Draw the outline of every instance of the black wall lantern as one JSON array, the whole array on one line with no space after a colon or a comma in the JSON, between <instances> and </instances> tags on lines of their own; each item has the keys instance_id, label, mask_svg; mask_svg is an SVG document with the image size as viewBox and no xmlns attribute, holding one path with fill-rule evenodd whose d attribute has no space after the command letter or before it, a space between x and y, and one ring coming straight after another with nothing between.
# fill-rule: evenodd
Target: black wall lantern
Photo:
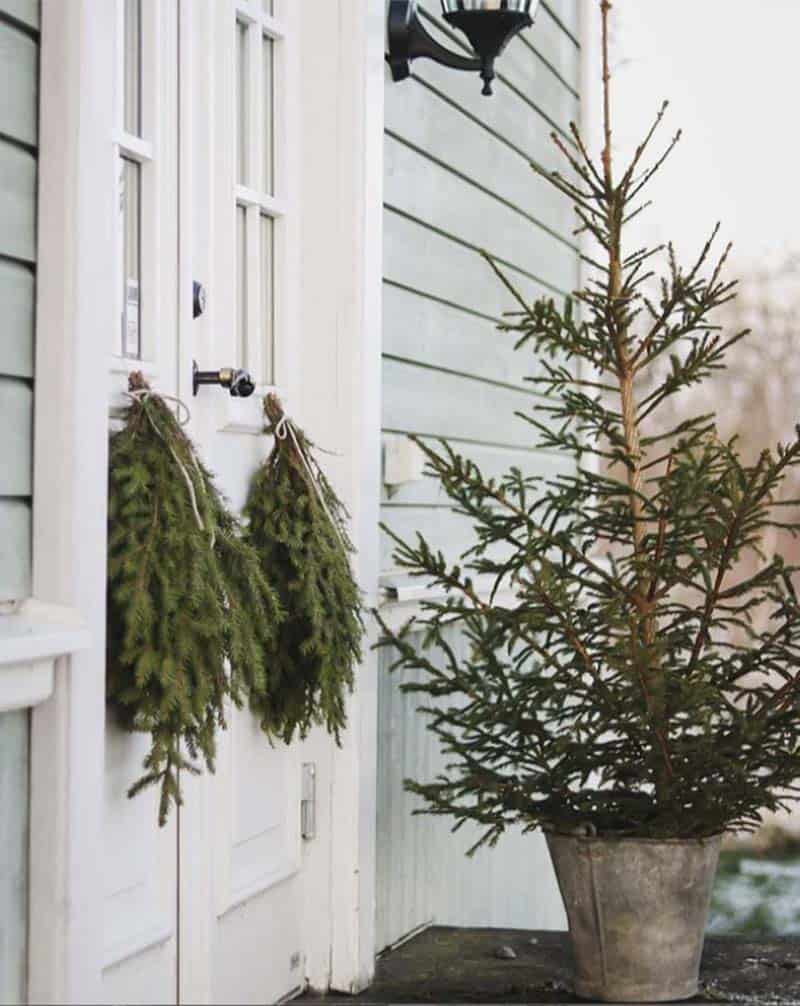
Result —
<instances>
[{"instance_id":1,"label":"black wall lantern","mask_svg":"<svg viewBox=\"0 0 800 1006\"><path fill-rule=\"evenodd\" d=\"M484 83L482 94L492 95L491 83L494 78L494 61L511 39L523 29L531 26L539 0L441 0L443 15L447 22L465 33L476 55L472 58L452 52L429 34L419 18L416 0L390 0L388 31L389 52L387 57L394 81L404 80L410 73L409 61L422 57L429 58L445 66L462 70L479 71Z\"/></svg>"}]
</instances>

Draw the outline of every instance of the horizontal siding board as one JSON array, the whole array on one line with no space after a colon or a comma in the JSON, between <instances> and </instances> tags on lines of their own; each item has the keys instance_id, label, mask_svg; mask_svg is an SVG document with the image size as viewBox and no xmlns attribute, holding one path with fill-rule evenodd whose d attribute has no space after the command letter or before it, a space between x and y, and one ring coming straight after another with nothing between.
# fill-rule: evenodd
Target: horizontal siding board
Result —
<instances>
[{"instance_id":1,"label":"horizontal siding board","mask_svg":"<svg viewBox=\"0 0 800 1006\"><path fill-rule=\"evenodd\" d=\"M492 317L498 317L517 306L511 296L480 255L427 228L390 210L384 218L384 261L385 275L388 280ZM547 287L523 275L510 272L510 278L522 296L531 302L543 296L556 296Z\"/></svg>"},{"instance_id":2,"label":"horizontal siding board","mask_svg":"<svg viewBox=\"0 0 800 1006\"><path fill-rule=\"evenodd\" d=\"M16 600L31 595L31 564L30 560L31 526L31 509L29 501L0 498L0 601Z\"/></svg>"},{"instance_id":3,"label":"horizontal siding board","mask_svg":"<svg viewBox=\"0 0 800 1006\"><path fill-rule=\"evenodd\" d=\"M556 232L565 240L574 245L575 216L571 202L531 168L529 146L519 134L510 134L511 146L497 141L480 122L447 102L439 100L414 79L406 89L396 88L388 92L385 109L387 129L419 148L432 158L448 163L475 183L516 205L543 226ZM454 161L453 149L469 151L461 163Z\"/></svg>"},{"instance_id":4,"label":"horizontal siding board","mask_svg":"<svg viewBox=\"0 0 800 1006\"><path fill-rule=\"evenodd\" d=\"M489 249L492 254L532 273L555 288L569 291L577 279L575 250L538 228L518 212L470 185L443 167L421 158L415 151L387 136L385 148L385 197L387 202L474 246Z\"/></svg>"},{"instance_id":5,"label":"horizontal siding board","mask_svg":"<svg viewBox=\"0 0 800 1006\"><path fill-rule=\"evenodd\" d=\"M443 552L449 561L455 561L461 553L476 541L472 521L463 515L454 513L447 507L405 507L383 506L381 513L383 523L402 540L414 544L419 532L433 549ZM395 567L393 556L396 543L381 529L381 569L390 570Z\"/></svg>"},{"instance_id":6,"label":"horizontal siding board","mask_svg":"<svg viewBox=\"0 0 800 1006\"><path fill-rule=\"evenodd\" d=\"M7 256L31 262L35 259L36 195L36 159L30 154L0 139L0 255Z\"/></svg>"},{"instance_id":7,"label":"horizontal siding board","mask_svg":"<svg viewBox=\"0 0 800 1006\"><path fill-rule=\"evenodd\" d=\"M383 360L383 427L388 430L461 439L526 449L535 447L536 434L529 424L514 414L515 410L530 412L538 399L533 394L501 387L461 376L388 359Z\"/></svg>"},{"instance_id":8,"label":"horizontal siding board","mask_svg":"<svg viewBox=\"0 0 800 1006\"><path fill-rule=\"evenodd\" d=\"M506 141L525 151L527 156L547 170L554 170L564 162L551 137L552 126L547 120L536 114L522 96L504 85L502 81L496 81L496 93L492 99L482 98L470 74L456 74L430 61L415 61L413 68L413 83L395 85L409 91L415 86L423 89L433 101L456 106L464 118L471 118L481 123L490 143ZM568 125L570 114L564 114L562 121L564 130ZM468 163L469 150L459 147Z\"/></svg>"},{"instance_id":9,"label":"horizontal siding board","mask_svg":"<svg viewBox=\"0 0 800 1006\"><path fill-rule=\"evenodd\" d=\"M586 0L543 0L541 6L542 20L546 16L564 28L570 34L574 47L579 48L580 30L580 16L579 3L586 3ZM593 5L592 10L599 19L599 5Z\"/></svg>"},{"instance_id":10,"label":"horizontal siding board","mask_svg":"<svg viewBox=\"0 0 800 1006\"><path fill-rule=\"evenodd\" d=\"M523 375L531 375L537 371L536 358L528 349L514 350L515 334L498 330L495 323L406 290L386 284L384 289L383 310L384 354L434 366L454 369L489 380L510 384L528 391L533 389L523 381Z\"/></svg>"},{"instance_id":11,"label":"horizontal siding board","mask_svg":"<svg viewBox=\"0 0 800 1006\"><path fill-rule=\"evenodd\" d=\"M546 480L574 470L574 463L570 457L553 452L537 451L522 451L499 447L468 444L452 443L453 449L479 466L483 475L488 478L498 478L509 472L512 467L518 468L527 476L533 476ZM438 479L426 476L420 480L389 489L383 485L382 503L392 505L449 506L450 502ZM436 447L435 439L423 438Z\"/></svg>"},{"instance_id":12,"label":"horizontal siding board","mask_svg":"<svg viewBox=\"0 0 800 1006\"><path fill-rule=\"evenodd\" d=\"M38 29L40 24L40 4L39 0L0 0L0 15L4 14L34 29Z\"/></svg>"},{"instance_id":13,"label":"horizontal siding board","mask_svg":"<svg viewBox=\"0 0 800 1006\"><path fill-rule=\"evenodd\" d=\"M25 381L0 377L0 496L30 496L32 489L32 441L33 395L31 386Z\"/></svg>"},{"instance_id":14,"label":"horizontal siding board","mask_svg":"<svg viewBox=\"0 0 800 1006\"><path fill-rule=\"evenodd\" d=\"M35 280L32 270L20 264L0 260L0 311L2 318L0 329L0 375L30 378L33 374L34 364L34 322Z\"/></svg>"},{"instance_id":15,"label":"horizontal siding board","mask_svg":"<svg viewBox=\"0 0 800 1006\"><path fill-rule=\"evenodd\" d=\"M542 14L530 31L512 40L496 64L503 78L546 115L559 128L566 131L570 121L576 117L579 108L578 87L580 71L580 55L568 37Z\"/></svg>"},{"instance_id":16,"label":"horizontal siding board","mask_svg":"<svg viewBox=\"0 0 800 1006\"><path fill-rule=\"evenodd\" d=\"M3 76L3 86L0 90L0 133L17 141L33 146L37 141L37 126L38 46L35 40L23 32L0 21L0 64Z\"/></svg>"}]
</instances>

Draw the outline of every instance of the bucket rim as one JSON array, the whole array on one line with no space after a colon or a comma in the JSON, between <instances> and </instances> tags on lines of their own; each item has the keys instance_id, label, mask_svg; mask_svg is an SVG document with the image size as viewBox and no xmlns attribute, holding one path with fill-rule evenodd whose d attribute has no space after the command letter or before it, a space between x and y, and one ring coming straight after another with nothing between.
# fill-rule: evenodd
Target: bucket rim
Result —
<instances>
[{"instance_id":1,"label":"bucket rim","mask_svg":"<svg viewBox=\"0 0 800 1006\"><path fill-rule=\"evenodd\" d=\"M690 838L658 838L629 835L618 836L600 835L583 835L551 829L542 829L547 840L551 837L574 840L578 842L589 843L621 844L626 843L632 844L665 845L671 846L676 845L702 845L716 843L724 837L725 831L717 832L707 836Z\"/></svg>"}]
</instances>

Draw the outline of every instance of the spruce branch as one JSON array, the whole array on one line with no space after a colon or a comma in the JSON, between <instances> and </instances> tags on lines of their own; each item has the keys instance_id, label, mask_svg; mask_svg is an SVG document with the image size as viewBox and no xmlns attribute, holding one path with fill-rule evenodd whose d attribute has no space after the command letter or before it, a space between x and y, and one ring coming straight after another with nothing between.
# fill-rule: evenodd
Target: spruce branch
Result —
<instances>
[{"instance_id":1,"label":"spruce branch","mask_svg":"<svg viewBox=\"0 0 800 1006\"><path fill-rule=\"evenodd\" d=\"M362 633L361 596L349 563L354 550L346 531L348 513L314 457L312 442L286 415L277 396L270 394L264 399L265 433L274 437L272 450L253 478L244 511L246 544L257 554L263 575L270 577L286 616L264 650L261 683L249 691L250 706L268 735L289 744L295 735L304 738L314 725L323 725L339 744L346 722L346 701L354 681L354 669L360 659Z\"/></svg>"},{"instance_id":2,"label":"spruce branch","mask_svg":"<svg viewBox=\"0 0 800 1006\"><path fill-rule=\"evenodd\" d=\"M217 728L225 727L225 703L228 698L240 706L247 690L258 683L265 645L273 637L282 612L253 552L241 539L239 526L164 399L150 389L138 371L128 379L131 402L124 415L122 429L112 435L110 445L108 572L107 699L123 728L151 734L151 746L144 762L144 775L128 790L131 798L151 786L160 786L159 824L164 826L171 806L181 804L180 772L199 772L198 761L214 772Z\"/></svg>"}]
</instances>

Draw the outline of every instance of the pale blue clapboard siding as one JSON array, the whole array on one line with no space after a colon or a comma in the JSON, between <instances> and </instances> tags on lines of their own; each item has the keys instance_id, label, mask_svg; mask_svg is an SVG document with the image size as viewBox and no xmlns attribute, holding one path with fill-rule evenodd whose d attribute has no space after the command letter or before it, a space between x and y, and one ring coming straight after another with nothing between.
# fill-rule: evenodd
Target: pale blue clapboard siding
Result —
<instances>
[{"instance_id":1,"label":"pale blue clapboard siding","mask_svg":"<svg viewBox=\"0 0 800 1006\"><path fill-rule=\"evenodd\" d=\"M447 233L455 226L460 239L479 248L485 248L495 255L560 290L572 289L576 274L576 256L574 247L538 227L517 207L497 198L483 188L469 184L445 165L422 156L419 150L388 135L385 147L385 196L387 203ZM492 181L501 189L505 177L499 171Z\"/></svg>"},{"instance_id":2,"label":"pale blue clapboard siding","mask_svg":"<svg viewBox=\"0 0 800 1006\"><path fill-rule=\"evenodd\" d=\"M496 329L505 312L517 307L480 253L490 253L527 301L544 296L561 299L577 285L579 268L572 206L531 169L531 161L549 171L564 163L550 137L553 131L569 144L569 123L578 117L581 56L578 40L578 0L548 0L541 4L534 29L512 42L499 62L494 98L481 97L478 77L417 60L410 81L386 86L383 367L383 428L386 436L418 435L432 442L442 436L494 478L514 467L543 482L571 470L571 459L536 448L537 434L516 412L529 414L541 399L526 378L541 373L541 363L530 349L513 351L513 336ZM415 710L419 697L403 695L387 672L390 655L384 652L379 685L378 888L378 950L429 921L458 925L560 928L565 922L542 838L510 833L496 849L467 860L463 854L477 835L468 828L452 837L449 820L411 816L415 803L402 787L404 777L431 780L444 765L436 742ZM413 540L417 532L454 559L475 540L469 518L454 514L435 479L382 489L382 520L404 539ZM429 31L457 49L460 39L442 19L438 0L421 0L422 16ZM384 571L392 570L392 542L383 535L381 559ZM452 644L457 650L464 645L454 629Z\"/></svg>"},{"instance_id":3,"label":"pale blue clapboard siding","mask_svg":"<svg viewBox=\"0 0 800 1006\"><path fill-rule=\"evenodd\" d=\"M0 20L4 15L9 19L29 28L38 30L40 22L40 5L39 0L0 0Z\"/></svg>"},{"instance_id":4,"label":"pale blue clapboard siding","mask_svg":"<svg viewBox=\"0 0 800 1006\"><path fill-rule=\"evenodd\" d=\"M29 382L18 379L3 379L0 383L0 458L4 459L0 471L0 497L30 497L32 490L32 433L33 393Z\"/></svg>"},{"instance_id":5,"label":"pale blue clapboard siding","mask_svg":"<svg viewBox=\"0 0 800 1006\"><path fill-rule=\"evenodd\" d=\"M29 816L28 779L29 717L26 710L0 714L0 1004L14 1004L26 1002L26 951L28 868L28 826Z\"/></svg>"},{"instance_id":6,"label":"pale blue clapboard siding","mask_svg":"<svg viewBox=\"0 0 800 1006\"><path fill-rule=\"evenodd\" d=\"M538 371L535 355L514 350L516 335L496 330L487 331L487 326L493 326L499 319L483 313L474 313L394 284L387 282L384 289L383 318L383 350L385 355L398 359L425 361L428 366L459 369L458 357L469 360L471 374L492 381L525 388L521 364L527 361L531 373Z\"/></svg>"},{"instance_id":7,"label":"pale blue clapboard siding","mask_svg":"<svg viewBox=\"0 0 800 1006\"><path fill-rule=\"evenodd\" d=\"M541 0L540 6L551 18L562 27L571 39L576 47L578 46L580 11L579 3L574 0ZM595 15L599 18L599 9Z\"/></svg>"},{"instance_id":8,"label":"pale blue clapboard siding","mask_svg":"<svg viewBox=\"0 0 800 1006\"><path fill-rule=\"evenodd\" d=\"M576 41L577 0L542 5L533 30L511 44L501 60L495 98L483 99L476 75L450 71L426 60L414 63L412 80L386 88L383 427L387 432L445 436L466 443L518 449L519 457L509 460L528 472L536 472L535 432L513 413L529 412L535 402L533 388L522 380L538 371L531 353L514 354L496 329L496 320L516 306L479 253L490 253L527 300L545 295L560 298L575 288L579 275L572 206L531 169L531 160L550 171L561 162L549 134L555 129L566 139L570 120L577 118L580 51ZM469 527L445 510L412 512L387 499L383 511L384 522L396 530L418 524L457 552L470 541ZM425 0L421 5L426 26L453 46L459 38L441 18L438 0Z\"/></svg>"},{"instance_id":9,"label":"pale blue clapboard siding","mask_svg":"<svg viewBox=\"0 0 800 1006\"><path fill-rule=\"evenodd\" d=\"M36 212L36 158L32 153L0 138L0 255L29 262L35 260Z\"/></svg>"},{"instance_id":10,"label":"pale blue clapboard siding","mask_svg":"<svg viewBox=\"0 0 800 1006\"><path fill-rule=\"evenodd\" d=\"M400 671L390 675L391 653L383 650L379 678L379 719L382 734L378 748L378 782L379 804L377 844L378 851L376 945L379 950L392 944L414 929L428 922L460 926L564 929L566 922L543 838L537 834L523 835L519 829L510 830L494 849L482 849L469 859L465 854L480 836L478 828L468 825L452 835L450 819L410 813L424 804L404 790L403 779L431 781L443 770L447 761L417 708L428 697L400 691L399 684L417 681L420 672ZM454 631L449 640L457 656L465 652L465 641Z\"/></svg>"},{"instance_id":11,"label":"pale blue clapboard siding","mask_svg":"<svg viewBox=\"0 0 800 1006\"><path fill-rule=\"evenodd\" d=\"M29 595L31 588L31 561L30 552L31 530L31 504L28 498L19 499L0 497L0 601L15 600Z\"/></svg>"},{"instance_id":12,"label":"pale blue clapboard siding","mask_svg":"<svg viewBox=\"0 0 800 1006\"><path fill-rule=\"evenodd\" d=\"M34 365L34 300L35 294L33 270L28 266L13 262L5 261L0 258L0 301L3 313L0 331L0 374L17 377L32 378Z\"/></svg>"},{"instance_id":13,"label":"pale blue clapboard siding","mask_svg":"<svg viewBox=\"0 0 800 1006\"><path fill-rule=\"evenodd\" d=\"M0 92L0 134L25 144L34 145L37 140L37 98L38 46L36 40L0 20L0 64L3 68L3 88Z\"/></svg>"},{"instance_id":14,"label":"pale blue clapboard siding","mask_svg":"<svg viewBox=\"0 0 800 1006\"><path fill-rule=\"evenodd\" d=\"M26 596L31 590L31 519L36 234L36 195L38 119L38 44L39 4L30 0L0 0L0 74L4 83L0 91L0 602Z\"/></svg>"}]
</instances>

